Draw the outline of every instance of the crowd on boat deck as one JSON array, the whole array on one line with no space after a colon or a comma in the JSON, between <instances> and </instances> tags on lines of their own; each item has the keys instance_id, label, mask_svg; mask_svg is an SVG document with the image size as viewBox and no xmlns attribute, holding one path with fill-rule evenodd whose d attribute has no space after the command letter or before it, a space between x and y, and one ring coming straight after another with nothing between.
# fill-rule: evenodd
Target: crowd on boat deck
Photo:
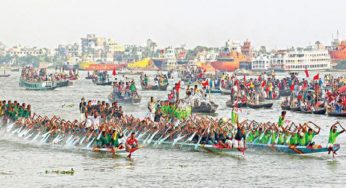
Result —
<instances>
[{"instance_id":1,"label":"crowd on boat deck","mask_svg":"<svg viewBox=\"0 0 346 188\"><path fill-rule=\"evenodd\" d=\"M31 106L32 105L23 103L21 105L19 102L15 101L12 102L11 100L5 101L7 100L2 100L4 101L0 101L0 117L2 118L3 122L4 123L10 121L15 121L20 118L29 118L31 115Z\"/></svg>"},{"instance_id":2,"label":"crowd on boat deck","mask_svg":"<svg viewBox=\"0 0 346 188\"><path fill-rule=\"evenodd\" d=\"M63 71L59 72L58 71L49 74L45 68L37 69L31 66L25 66L22 68L21 75L21 79L31 82L51 81L71 80L74 80L78 78L78 74L75 72L71 70L70 69L69 74L67 74L64 72Z\"/></svg>"},{"instance_id":3,"label":"crowd on boat deck","mask_svg":"<svg viewBox=\"0 0 346 188\"><path fill-rule=\"evenodd\" d=\"M94 71L94 73L95 76L94 77L95 81L102 82L110 82L110 76L107 71L99 71L95 73Z\"/></svg>"},{"instance_id":4,"label":"crowd on boat deck","mask_svg":"<svg viewBox=\"0 0 346 188\"><path fill-rule=\"evenodd\" d=\"M134 80L130 81L125 81L113 82L113 88L112 95L117 97L120 98L127 98L133 96L138 96L138 94L136 86Z\"/></svg>"},{"instance_id":5,"label":"crowd on boat deck","mask_svg":"<svg viewBox=\"0 0 346 188\"><path fill-rule=\"evenodd\" d=\"M80 120L82 121L86 121L87 127L92 126L98 127L101 124L105 122L109 121L113 118L120 118L122 117L124 113L121 106L116 102L111 103L111 104L104 101L88 100L87 102L83 97L79 105L79 108L81 116Z\"/></svg>"},{"instance_id":6,"label":"crowd on boat deck","mask_svg":"<svg viewBox=\"0 0 346 188\"><path fill-rule=\"evenodd\" d=\"M154 80L154 86L163 86L168 84L168 75L160 73L155 76L154 77L153 82ZM147 74L141 74L140 76L141 84L145 86L149 86L150 85L149 83L149 79Z\"/></svg>"}]
</instances>

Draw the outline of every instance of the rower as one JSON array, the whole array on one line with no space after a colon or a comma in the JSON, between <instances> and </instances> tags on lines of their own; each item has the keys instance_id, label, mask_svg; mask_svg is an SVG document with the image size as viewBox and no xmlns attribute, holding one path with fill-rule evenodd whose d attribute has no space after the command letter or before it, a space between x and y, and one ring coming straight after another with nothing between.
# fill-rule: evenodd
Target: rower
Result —
<instances>
[{"instance_id":1,"label":"rower","mask_svg":"<svg viewBox=\"0 0 346 188\"><path fill-rule=\"evenodd\" d=\"M316 143L312 141L315 135L319 134L320 130L319 126L318 128L318 131L315 131L311 128L309 128L307 132L305 134L306 144L307 142L308 147L313 147L315 144Z\"/></svg>"},{"instance_id":2,"label":"rower","mask_svg":"<svg viewBox=\"0 0 346 188\"><path fill-rule=\"evenodd\" d=\"M136 133L132 132L130 137L126 140L126 151L129 152L128 158L131 158L131 155L133 151L134 150L138 149L138 141L135 137L135 134Z\"/></svg>"}]
</instances>

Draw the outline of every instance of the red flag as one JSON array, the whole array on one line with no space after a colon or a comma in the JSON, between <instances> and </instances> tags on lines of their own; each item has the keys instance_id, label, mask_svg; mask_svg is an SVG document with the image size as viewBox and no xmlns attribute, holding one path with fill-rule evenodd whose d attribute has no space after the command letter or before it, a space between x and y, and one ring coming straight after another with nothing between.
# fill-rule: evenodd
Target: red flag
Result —
<instances>
[{"instance_id":1,"label":"red flag","mask_svg":"<svg viewBox=\"0 0 346 188\"><path fill-rule=\"evenodd\" d=\"M304 70L306 71L304 71L307 78L309 78L309 73L307 69Z\"/></svg>"},{"instance_id":2,"label":"red flag","mask_svg":"<svg viewBox=\"0 0 346 188\"><path fill-rule=\"evenodd\" d=\"M114 67L112 74L114 76L116 76L116 68Z\"/></svg>"},{"instance_id":3,"label":"red flag","mask_svg":"<svg viewBox=\"0 0 346 188\"><path fill-rule=\"evenodd\" d=\"M265 79L264 81L263 79L261 86L262 88L265 87L266 83Z\"/></svg>"},{"instance_id":4,"label":"red flag","mask_svg":"<svg viewBox=\"0 0 346 188\"><path fill-rule=\"evenodd\" d=\"M206 80L202 82L202 86L205 87L206 87L210 84L208 84L208 80Z\"/></svg>"},{"instance_id":5,"label":"red flag","mask_svg":"<svg viewBox=\"0 0 346 188\"><path fill-rule=\"evenodd\" d=\"M294 89L294 83L292 83L292 86L291 84L290 88L291 93Z\"/></svg>"},{"instance_id":6,"label":"red flag","mask_svg":"<svg viewBox=\"0 0 346 188\"><path fill-rule=\"evenodd\" d=\"M319 73L317 74L313 77L313 80L318 80L319 78Z\"/></svg>"},{"instance_id":7,"label":"red flag","mask_svg":"<svg viewBox=\"0 0 346 188\"><path fill-rule=\"evenodd\" d=\"M180 85L181 81L179 81L176 86L176 88L175 88L178 93L180 89L180 87L181 83Z\"/></svg>"}]
</instances>

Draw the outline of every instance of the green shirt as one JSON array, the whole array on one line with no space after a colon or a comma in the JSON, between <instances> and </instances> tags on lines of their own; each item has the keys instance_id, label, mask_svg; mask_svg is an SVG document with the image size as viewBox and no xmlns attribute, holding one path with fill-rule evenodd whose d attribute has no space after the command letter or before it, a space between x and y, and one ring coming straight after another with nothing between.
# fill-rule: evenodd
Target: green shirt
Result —
<instances>
[{"instance_id":1,"label":"green shirt","mask_svg":"<svg viewBox=\"0 0 346 188\"><path fill-rule=\"evenodd\" d=\"M280 115L278 122L278 126L280 127L284 125L284 118L281 116Z\"/></svg>"},{"instance_id":2,"label":"green shirt","mask_svg":"<svg viewBox=\"0 0 346 188\"><path fill-rule=\"evenodd\" d=\"M250 143L252 143L253 142L255 137L254 138L254 134L250 131L248 135L246 137L246 141Z\"/></svg>"},{"instance_id":3,"label":"green shirt","mask_svg":"<svg viewBox=\"0 0 346 188\"><path fill-rule=\"evenodd\" d=\"M328 143L331 144L335 144L337 136L341 135L340 134L340 132L335 132L335 134L332 130L331 132L330 130L329 139Z\"/></svg>"},{"instance_id":4,"label":"green shirt","mask_svg":"<svg viewBox=\"0 0 346 188\"><path fill-rule=\"evenodd\" d=\"M307 144L305 135L301 137L299 135L298 140L300 146L306 146Z\"/></svg>"},{"instance_id":5,"label":"green shirt","mask_svg":"<svg viewBox=\"0 0 346 188\"><path fill-rule=\"evenodd\" d=\"M311 134L310 134L307 132L306 131L305 136L306 143L311 143L313 139L313 137L317 134L314 132Z\"/></svg>"},{"instance_id":6,"label":"green shirt","mask_svg":"<svg viewBox=\"0 0 346 188\"><path fill-rule=\"evenodd\" d=\"M294 145L298 144L298 133L295 133L290 139L290 145Z\"/></svg>"},{"instance_id":7,"label":"green shirt","mask_svg":"<svg viewBox=\"0 0 346 188\"><path fill-rule=\"evenodd\" d=\"M236 112L232 111L232 122L233 124L237 123L238 118L238 114Z\"/></svg>"}]
</instances>

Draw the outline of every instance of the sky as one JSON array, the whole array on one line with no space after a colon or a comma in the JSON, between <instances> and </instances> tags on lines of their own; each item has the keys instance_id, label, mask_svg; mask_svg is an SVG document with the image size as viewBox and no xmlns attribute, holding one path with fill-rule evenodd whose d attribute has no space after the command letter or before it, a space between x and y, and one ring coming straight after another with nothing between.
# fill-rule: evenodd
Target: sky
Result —
<instances>
[{"instance_id":1,"label":"sky","mask_svg":"<svg viewBox=\"0 0 346 188\"><path fill-rule=\"evenodd\" d=\"M0 40L8 46L20 44L27 46L33 46L53 48L59 44L80 43L80 38L91 32L99 36L110 37L123 44L145 45L146 39L150 38L158 43L159 47L171 46L179 46L185 43L189 48L198 45L203 45L215 47L224 45L227 40L242 42L248 38L256 48L264 44L268 48L285 48L293 46L305 46L313 44L317 40L329 45L333 36L339 30L339 39L346 39L346 25L344 21L346 17L346 0L340 0L213 0L0 0Z\"/></svg>"}]
</instances>

